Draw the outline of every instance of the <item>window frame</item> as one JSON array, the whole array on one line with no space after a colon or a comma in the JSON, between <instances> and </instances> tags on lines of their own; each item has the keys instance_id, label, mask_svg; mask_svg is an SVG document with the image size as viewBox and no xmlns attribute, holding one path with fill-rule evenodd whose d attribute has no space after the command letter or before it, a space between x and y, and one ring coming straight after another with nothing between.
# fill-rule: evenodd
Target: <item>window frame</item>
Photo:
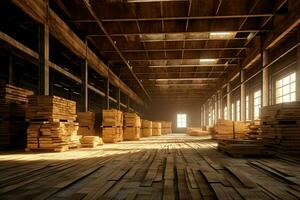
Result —
<instances>
[{"instance_id":1,"label":"window frame","mask_svg":"<svg viewBox=\"0 0 300 200\"><path fill-rule=\"evenodd\" d=\"M262 105L262 94L261 89L257 90L253 93L253 116L254 120L256 120L260 119L260 109ZM259 93L259 96L256 96L257 93ZM259 110L258 111L258 112L255 111Z\"/></svg>"},{"instance_id":2,"label":"window frame","mask_svg":"<svg viewBox=\"0 0 300 200\"><path fill-rule=\"evenodd\" d=\"M296 72L293 71L283 76L279 77L275 80L275 104L278 104L283 103L296 101L296 89L297 91L296 84ZM288 82L286 83L284 83L285 80L283 79L287 79L288 77ZM284 91L286 87L290 91ZM285 100L286 97L288 97L288 100ZM278 94L278 91L280 91L280 94Z\"/></svg>"},{"instance_id":3,"label":"window frame","mask_svg":"<svg viewBox=\"0 0 300 200\"><path fill-rule=\"evenodd\" d=\"M176 127L179 128L187 128L187 114L185 113L177 113L176 118Z\"/></svg>"}]
</instances>

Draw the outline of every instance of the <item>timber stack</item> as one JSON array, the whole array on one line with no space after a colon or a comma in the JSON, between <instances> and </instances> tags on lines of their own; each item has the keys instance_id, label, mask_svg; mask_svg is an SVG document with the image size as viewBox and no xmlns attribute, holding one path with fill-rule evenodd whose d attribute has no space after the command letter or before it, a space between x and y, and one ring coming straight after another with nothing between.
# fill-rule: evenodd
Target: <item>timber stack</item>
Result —
<instances>
[{"instance_id":1,"label":"timber stack","mask_svg":"<svg viewBox=\"0 0 300 200\"><path fill-rule=\"evenodd\" d=\"M162 121L161 124L162 128L161 129L162 134L165 135L172 133L172 127L171 129L172 123L168 121Z\"/></svg>"},{"instance_id":2,"label":"timber stack","mask_svg":"<svg viewBox=\"0 0 300 200\"><path fill-rule=\"evenodd\" d=\"M1 84L0 87L0 148L25 148L26 144L26 131L28 124L25 120L25 113L28 101L27 97L30 95L34 95L32 91L27 90L7 84Z\"/></svg>"},{"instance_id":3,"label":"timber stack","mask_svg":"<svg viewBox=\"0 0 300 200\"><path fill-rule=\"evenodd\" d=\"M272 149L277 152L282 153L299 155L300 151L300 136L299 132L300 128L300 101L285 103L268 106L261 108L261 136L266 146Z\"/></svg>"},{"instance_id":4,"label":"timber stack","mask_svg":"<svg viewBox=\"0 0 300 200\"><path fill-rule=\"evenodd\" d=\"M80 139L81 147L86 148L95 148L100 145L103 145L103 142L101 137L97 136L84 136Z\"/></svg>"},{"instance_id":5,"label":"timber stack","mask_svg":"<svg viewBox=\"0 0 300 200\"><path fill-rule=\"evenodd\" d=\"M212 134L214 139L242 139L246 137L246 134L248 130L248 124L244 122L227 120L218 120L215 125L213 129L213 133Z\"/></svg>"},{"instance_id":6,"label":"timber stack","mask_svg":"<svg viewBox=\"0 0 300 200\"><path fill-rule=\"evenodd\" d=\"M77 121L79 124L78 135L87 136L95 136L100 134L96 134L95 127L95 113L93 112L78 112L77 115Z\"/></svg>"},{"instance_id":7,"label":"timber stack","mask_svg":"<svg viewBox=\"0 0 300 200\"><path fill-rule=\"evenodd\" d=\"M124 134L123 136L124 140L138 140L140 139L141 125L141 120L139 116L136 113L132 112L125 112L124 115Z\"/></svg>"},{"instance_id":8,"label":"timber stack","mask_svg":"<svg viewBox=\"0 0 300 200\"><path fill-rule=\"evenodd\" d=\"M123 140L123 116L122 112L116 109L106 109L102 111L102 118L103 116L102 123L103 130L102 133L102 138L104 143L114 143L119 142Z\"/></svg>"},{"instance_id":9,"label":"timber stack","mask_svg":"<svg viewBox=\"0 0 300 200\"><path fill-rule=\"evenodd\" d=\"M209 132L205 130L204 130L200 127L188 127L186 130L186 134L192 136L209 136Z\"/></svg>"},{"instance_id":10,"label":"timber stack","mask_svg":"<svg viewBox=\"0 0 300 200\"><path fill-rule=\"evenodd\" d=\"M26 118L30 124L27 130L27 151L34 150L39 150L56 151L60 152L68 150L71 148L76 148L80 147L80 142L79 140L81 137L77 135L78 127L78 123L74 122L76 118L76 102L59 97L55 96L38 96L29 96L28 99L29 99L28 106L26 112Z\"/></svg>"},{"instance_id":11,"label":"timber stack","mask_svg":"<svg viewBox=\"0 0 300 200\"><path fill-rule=\"evenodd\" d=\"M155 121L153 121L152 124L152 136L160 136L161 134L161 122Z\"/></svg>"},{"instance_id":12,"label":"timber stack","mask_svg":"<svg viewBox=\"0 0 300 200\"><path fill-rule=\"evenodd\" d=\"M142 120L142 124L141 135L143 137L148 137L152 136L152 121L146 120Z\"/></svg>"}]
</instances>

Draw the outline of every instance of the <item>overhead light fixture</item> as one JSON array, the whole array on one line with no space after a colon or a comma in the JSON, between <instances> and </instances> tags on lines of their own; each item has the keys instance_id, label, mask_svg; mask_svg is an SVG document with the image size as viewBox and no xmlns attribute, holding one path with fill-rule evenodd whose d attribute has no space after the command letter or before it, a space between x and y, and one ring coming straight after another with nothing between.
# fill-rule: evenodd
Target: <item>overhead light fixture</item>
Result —
<instances>
[{"instance_id":1,"label":"overhead light fixture","mask_svg":"<svg viewBox=\"0 0 300 200\"><path fill-rule=\"evenodd\" d=\"M213 32L209 33L209 35L210 39L230 39L235 37L236 33L234 32Z\"/></svg>"},{"instance_id":2,"label":"overhead light fixture","mask_svg":"<svg viewBox=\"0 0 300 200\"><path fill-rule=\"evenodd\" d=\"M200 64L214 64L218 62L218 59L212 58L208 59L202 59L198 60L200 61Z\"/></svg>"}]
</instances>

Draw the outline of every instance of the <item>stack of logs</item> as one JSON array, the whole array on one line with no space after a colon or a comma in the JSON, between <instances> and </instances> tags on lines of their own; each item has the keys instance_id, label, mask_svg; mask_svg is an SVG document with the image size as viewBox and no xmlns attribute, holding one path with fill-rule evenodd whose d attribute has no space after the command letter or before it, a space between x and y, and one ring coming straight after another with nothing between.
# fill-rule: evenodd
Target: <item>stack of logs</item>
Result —
<instances>
[{"instance_id":1,"label":"stack of logs","mask_svg":"<svg viewBox=\"0 0 300 200\"><path fill-rule=\"evenodd\" d=\"M142 135L141 133L142 137L148 137L152 136L152 121L146 120L142 120L142 131L141 129Z\"/></svg>"},{"instance_id":2,"label":"stack of logs","mask_svg":"<svg viewBox=\"0 0 300 200\"><path fill-rule=\"evenodd\" d=\"M152 121L152 136L160 136L161 134L161 122L156 121Z\"/></svg>"},{"instance_id":3,"label":"stack of logs","mask_svg":"<svg viewBox=\"0 0 300 200\"><path fill-rule=\"evenodd\" d=\"M296 101L298 102L293 102L278 104L270 106L263 107L261 110L261 136L266 146L277 152L282 153L299 155L300 151L300 136L299 132L300 128L300 101Z\"/></svg>"},{"instance_id":4,"label":"stack of logs","mask_svg":"<svg viewBox=\"0 0 300 200\"><path fill-rule=\"evenodd\" d=\"M95 113L91 112L78 112L77 115L77 121L79 124L78 135L81 135L82 137L80 140L82 148L83 147L88 147L93 148L103 144L102 138L99 137L99 133L96 133L95 128Z\"/></svg>"},{"instance_id":5,"label":"stack of logs","mask_svg":"<svg viewBox=\"0 0 300 200\"><path fill-rule=\"evenodd\" d=\"M167 121L162 121L161 124L161 132L164 136L165 135L172 133L172 123Z\"/></svg>"},{"instance_id":6,"label":"stack of logs","mask_svg":"<svg viewBox=\"0 0 300 200\"><path fill-rule=\"evenodd\" d=\"M103 116L102 125L103 129L102 134L102 138L104 143L115 143L123 140L123 116L121 111L114 109L106 109L108 110L103 110L102 114Z\"/></svg>"},{"instance_id":7,"label":"stack of logs","mask_svg":"<svg viewBox=\"0 0 300 200\"><path fill-rule=\"evenodd\" d=\"M125 112L124 115L124 134L123 136L124 140L139 140L140 138L141 126L141 122L140 118L136 113L130 112Z\"/></svg>"},{"instance_id":8,"label":"stack of logs","mask_svg":"<svg viewBox=\"0 0 300 200\"><path fill-rule=\"evenodd\" d=\"M26 112L26 117L30 123L29 127L27 130L27 150L37 150L60 151L65 151L71 148L76 148L80 147L80 141L79 143L80 136L77 135L78 123L74 122L76 118L76 102L62 98L54 96L28 96L29 101L28 106Z\"/></svg>"},{"instance_id":9,"label":"stack of logs","mask_svg":"<svg viewBox=\"0 0 300 200\"><path fill-rule=\"evenodd\" d=\"M26 144L26 129L28 125L25 120L25 111L27 106L28 100L26 96L33 95L33 92L7 84L1 84L0 87L0 148L25 148Z\"/></svg>"}]
</instances>

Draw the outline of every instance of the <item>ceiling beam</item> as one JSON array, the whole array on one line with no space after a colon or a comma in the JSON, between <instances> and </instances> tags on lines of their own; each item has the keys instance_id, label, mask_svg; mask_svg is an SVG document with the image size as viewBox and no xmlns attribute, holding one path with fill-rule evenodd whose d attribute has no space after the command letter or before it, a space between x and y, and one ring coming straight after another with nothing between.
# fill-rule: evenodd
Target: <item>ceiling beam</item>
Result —
<instances>
[{"instance_id":1,"label":"ceiling beam","mask_svg":"<svg viewBox=\"0 0 300 200\"><path fill-rule=\"evenodd\" d=\"M89 12L90 15L95 19L97 24L102 31L103 31L107 38L110 42L111 44L114 48L117 53L118 51L118 53L120 57L123 61L136 80L138 84L141 88L145 94L149 101L150 100L151 102L151 98L146 90L143 85L135 74L132 68L123 55L119 49L115 42L111 37L109 33L104 26L102 22L95 12L94 11L94 10L90 4L88 0L82 0L83 3L86 7Z\"/></svg>"},{"instance_id":2,"label":"ceiling beam","mask_svg":"<svg viewBox=\"0 0 300 200\"><path fill-rule=\"evenodd\" d=\"M163 78L157 79L159 78L155 79L147 79L150 81L197 81L201 80L199 81L208 80L215 80L219 78L208 78L202 77L204 78Z\"/></svg>"}]
</instances>

